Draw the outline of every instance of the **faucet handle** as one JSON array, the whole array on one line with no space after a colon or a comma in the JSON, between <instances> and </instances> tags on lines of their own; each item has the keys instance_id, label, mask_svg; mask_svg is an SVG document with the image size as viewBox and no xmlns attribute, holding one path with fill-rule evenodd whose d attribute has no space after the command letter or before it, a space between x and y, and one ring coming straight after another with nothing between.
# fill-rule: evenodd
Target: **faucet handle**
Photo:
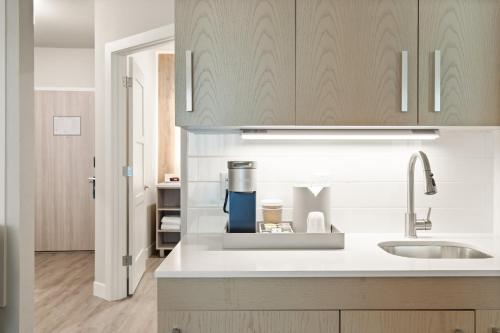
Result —
<instances>
[{"instance_id":1,"label":"faucet handle","mask_svg":"<svg viewBox=\"0 0 500 333\"><path fill-rule=\"evenodd\" d=\"M431 230L432 228L432 223L430 219L432 209L433 208L429 207L427 213L427 215L425 219L417 219L416 222L416 229L419 230Z\"/></svg>"},{"instance_id":2,"label":"faucet handle","mask_svg":"<svg viewBox=\"0 0 500 333\"><path fill-rule=\"evenodd\" d=\"M429 207L427 213L427 215L426 220L430 222L430 218L432 210L432 207Z\"/></svg>"}]
</instances>

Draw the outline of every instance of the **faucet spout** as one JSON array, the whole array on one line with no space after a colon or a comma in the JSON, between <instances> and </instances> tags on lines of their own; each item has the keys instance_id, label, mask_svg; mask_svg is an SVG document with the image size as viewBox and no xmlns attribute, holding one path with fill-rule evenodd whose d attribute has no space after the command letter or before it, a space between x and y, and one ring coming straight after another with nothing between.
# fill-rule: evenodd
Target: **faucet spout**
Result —
<instances>
[{"instance_id":1,"label":"faucet spout","mask_svg":"<svg viewBox=\"0 0 500 333\"><path fill-rule=\"evenodd\" d=\"M433 195L437 193L437 188L427 155L423 151L418 151L411 156L408 167L408 186L407 184L408 195L407 210L405 222L405 237L416 238L417 236L416 230L430 230L431 224L429 218L421 221L417 219L415 211L414 186L415 184L414 177L416 161L420 160L424 169L425 181L425 195Z\"/></svg>"}]
</instances>

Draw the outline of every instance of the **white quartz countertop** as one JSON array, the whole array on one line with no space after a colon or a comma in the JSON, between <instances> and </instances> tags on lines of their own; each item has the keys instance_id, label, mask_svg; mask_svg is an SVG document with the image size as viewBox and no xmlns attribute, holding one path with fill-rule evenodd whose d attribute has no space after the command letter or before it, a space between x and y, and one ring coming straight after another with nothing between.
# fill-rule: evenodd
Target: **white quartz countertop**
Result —
<instances>
[{"instance_id":1,"label":"white quartz countertop","mask_svg":"<svg viewBox=\"0 0 500 333\"><path fill-rule=\"evenodd\" d=\"M378 247L378 243L386 241L396 241L407 240L400 234L345 234L345 249L339 250L223 250L222 245L222 235L187 234L155 271L156 278L217 278L240 277L424 277L447 276L461 277L470 276L500 276L500 235L484 234L433 234L425 235L421 232L418 241L446 241L463 243L494 257L486 259L420 259L400 257L387 253Z\"/></svg>"}]
</instances>

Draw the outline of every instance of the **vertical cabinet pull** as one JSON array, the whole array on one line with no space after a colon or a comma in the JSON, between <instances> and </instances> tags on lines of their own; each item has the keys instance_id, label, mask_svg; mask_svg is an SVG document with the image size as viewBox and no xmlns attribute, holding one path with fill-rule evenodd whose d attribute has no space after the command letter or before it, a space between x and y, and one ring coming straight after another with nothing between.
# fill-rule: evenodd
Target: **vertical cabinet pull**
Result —
<instances>
[{"instance_id":1,"label":"vertical cabinet pull","mask_svg":"<svg viewBox=\"0 0 500 333\"><path fill-rule=\"evenodd\" d=\"M192 112L193 110L193 83L192 62L192 51L187 49L186 54L186 111L188 112Z\"/></svg>"},{"instance_id":2,"label":"vertical cabinet pull","mask_svg":"<svg viewBox=\"0 0 500 333\"><path fill-rule=\"evenodd\" d=\"M434 84L434 112L440 112L441 110L441 51L439 50L435 50L434 57L434 73L435 77Z\"/></svg>"},{"instance_id":3,"label":"vertical cabinet pull","mask_svg":"<svg viewBox=\"0 0 500 333\"><path fill-rule=\"evenodd\" d=\"M401 74L402 72L401 93L401 112L408 112L408 51L403 49L402 54L402 69Z\"/></svg>"}]
</instances>

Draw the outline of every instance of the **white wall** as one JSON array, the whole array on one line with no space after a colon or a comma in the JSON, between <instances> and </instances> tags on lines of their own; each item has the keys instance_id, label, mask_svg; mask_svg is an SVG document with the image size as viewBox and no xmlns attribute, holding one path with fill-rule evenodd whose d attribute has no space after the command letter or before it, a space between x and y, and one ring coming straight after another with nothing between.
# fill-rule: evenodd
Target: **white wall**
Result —
<instances>
[{"instance_id":1,"label":"white wall","mask_svg":"<svg viewBox=\"0 0 500 333\"><path fill-rule=\"evenodd\" d=\"M105 76L105 62L104 55L106 43L166 25L172 24L174 20L174 0L109 0L95 2L95 72L96 106L95 128L96 134L96 171L97 185L100 179L104 179L105 175L104 161L106 154L103 143L107 134L104 128L104 121L106 112L104 104ZM105 252L104 236L106 223L111 223L110 209L106 210L106 203L111 204L110 198L112 194L107 192L103 186L96 186L96 249L95 272L95 281L97 285L101 285L105 289Z\"/></svg>"},{"instance_id":2,"label":"white wall","mask_svg":"<svg viewBox=\"0 0 500 333\"><path fill-rule=\"evenodd\" d=\"M6 0L7 69L6 102L6 191L5 206L7 233L7 307L0 309L0 332L13 333L33 332L34 252L34 147L33 83L33 6L31 0Z\"/></svg>"},{"instance_id":3,"label":"white wall","mask_svg":"<svg viewBox=\"0 0 500 333\"><path fill-rule=\"evenodd\" d=\"M423 195L423 190L421 166L417 166L416 206L421 217L429 206L433 207L432 219L434 232L471 232L488 233L493 231L493 216L494 210L493 197L494 161L500 162L500 156L495 157L494 132L490 130L451 131L442 130L440 140L424 142L382 142L374 143L346 142L274 142L242 141L238 133L189 133L187 153L188 181L188 199L187 232L221 232L227 217L222 212L222 196L219 183L219 174L227 170L226 161L231 160L256 160L258 164L258 202L264 198L279 198L285 201L284 218L292 220L292 189L294 184L310 182L314 174L326 174L332 189L332 222L345 232L403 232L407 196L406 191L407 166L410 155L415 151L422 150L428 154L438 187L438 194L433 196Z\"/></svg>"},{"instance_id":4,"label":"white wall","mask_svg":"<svg viewBox=\"0 0 500 333\"><path fill-rule=\"evenodd\" d=\"M67 88L90 88L94 87L94 59L95 61L94 49L74 48L51 48L35 47L34 53L35 75L34 73L35 83L35 87L54 87L58 88L62 87Z\"/></svg>"},{"instance_id":5,"label":"white wall","mask_svg":"<svg viewBox=\"0 0 500 333\"><path fill-rule=\"evenodd\" d=\"M6 37L5 24L1 24L0 27L0 307L5 306L7 289L6 291L6 264L7 259L5 237L6 239L5 202L5 190L6 180L5 176L6 150L6 128L5 124L6 116L6 102L5 98L6 80ZM0 21L5 22L6 18L5 7L5 0L0 0Z\"/></svg>"}]
</instances>

